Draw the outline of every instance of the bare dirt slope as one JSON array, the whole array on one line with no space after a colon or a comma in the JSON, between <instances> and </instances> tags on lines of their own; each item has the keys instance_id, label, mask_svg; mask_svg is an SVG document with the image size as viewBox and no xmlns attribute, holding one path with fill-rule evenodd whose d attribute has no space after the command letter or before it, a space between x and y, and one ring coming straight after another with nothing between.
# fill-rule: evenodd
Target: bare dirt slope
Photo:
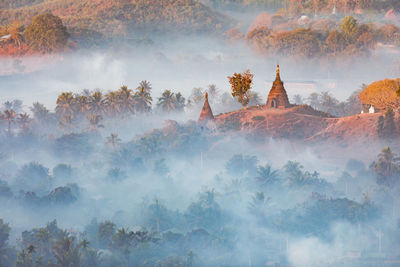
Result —
<instances>
[{"instance_id":1,"label":"bare dirt slope","mask_svg":"<svg viewBox=\"0 0 400 267\"><path fill-rule=\"evenodd\" d=\"M364 142L377 139L377 123L378 119L381 114L360 114L352 116L339 118L335 118L325 113L317 111L305 106L297 106L287 109L267 109L263 106L258 107L252 107L246 110L241 110L215 116L217 124L222 131L245 131L275 138L281 138L299 140L307 142L330 141L342 143L357 142Z\"/></svg>"}]
</instances>

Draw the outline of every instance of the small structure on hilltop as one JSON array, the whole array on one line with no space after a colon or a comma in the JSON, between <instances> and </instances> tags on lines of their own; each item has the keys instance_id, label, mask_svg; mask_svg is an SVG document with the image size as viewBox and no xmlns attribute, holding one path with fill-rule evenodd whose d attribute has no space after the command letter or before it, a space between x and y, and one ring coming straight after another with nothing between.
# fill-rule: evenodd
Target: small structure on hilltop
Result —
<instances>
[{"instance_id":1,"label":"small structure on hilltop","mask_svg":"<svg viewBox=\"0 0 400 267\"><path fill-rule=\"evenodd\" d=\"M214 121L214 116L208 101L208 94L206 91L205 96L205 101L201 112L198 121L198 123L203 125L207 124L208 121Z\"/></svg>"},{"instance_id":2,"label":"small structure on hilltop","mask_svg":"<svg viewBox=\"0 0 400 267\"><path fill-rule=\"evenodd\" d=\"M269 93L266 106L268 107L266 108L276 108L283 109L291 107L284 85L283 81L282 80L281 82L279 65L277 65L276 78Z\"/></svg>"}]
</instances>

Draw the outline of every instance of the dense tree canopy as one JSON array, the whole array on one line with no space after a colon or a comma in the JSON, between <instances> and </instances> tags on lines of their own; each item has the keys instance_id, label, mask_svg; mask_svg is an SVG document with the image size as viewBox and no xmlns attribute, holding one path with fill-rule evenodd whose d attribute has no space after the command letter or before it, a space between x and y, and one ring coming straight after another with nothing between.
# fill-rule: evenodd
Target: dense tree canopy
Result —
<instances>
[{"instance_id":1,"label":"dense tree canopy","mask_svg":"<svg viewBox=\"0 0 400 267\"><path fill-rule=\"evenodd\" d=\"M242 104L243 108L244 107L248 104L250 100L249 97L248 92L251 88L253 80L254 75L250 73L250 70L246 70L245 72L241 73L234 73L233 76L228 77L229 81L231 85L232 96L236 98L237 98L238 102Z\"/></svg>"},{"instance_id":2,"label":"dense tree canopy","mask_svg":"<svg viewBox=\"0 0 400 267\"><path fill-rule=\"evenodd\" d=\"M363 104L373 105L376 108L385 110L389 108L396 109L400 106L400 98L396 93L400 87L400 79L386 79L378 81L372 83L360 92L359 96L362 103Z\"/></svg>"},{"instance_id":3,"label":"dense tree canopy","mask_svg":"<svg viewBox=\"0 0 400 267\"><path fill-rule=\"evenodd\" d=\"M69 38L69 34L66 28L60 18L51 14L41 14L34 17L32 23L25 29L24 35L27 41L31 46L34 50L42 52L55 52L62 51L66 46Z\"/></svg>"}]
</instances>

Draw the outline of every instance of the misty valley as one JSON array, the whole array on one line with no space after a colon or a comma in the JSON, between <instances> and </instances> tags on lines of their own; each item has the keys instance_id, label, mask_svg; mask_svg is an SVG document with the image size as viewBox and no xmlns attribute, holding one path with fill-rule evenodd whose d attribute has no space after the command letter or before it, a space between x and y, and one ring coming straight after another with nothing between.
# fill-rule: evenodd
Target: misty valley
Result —
<instances>
[{"instance_id":1,"label":"misty valley","mask_svg":"<svg viewBox=\"0 0 400 267\"><path fill-rule=\"evenodd\" d=\"M396 0L107 0L0 0L0 267L112 267L276 266L400 266L400 3Z\"/></svg>"}]
</instances>

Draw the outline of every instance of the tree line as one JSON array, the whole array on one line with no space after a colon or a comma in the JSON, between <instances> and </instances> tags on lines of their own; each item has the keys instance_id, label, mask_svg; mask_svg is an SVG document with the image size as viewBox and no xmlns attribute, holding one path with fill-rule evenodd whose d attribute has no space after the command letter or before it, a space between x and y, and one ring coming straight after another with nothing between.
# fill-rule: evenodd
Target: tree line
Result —
<instances>
[{"instance_id":1,"label":"tree line","mask_svg":"<svg viewBox=\"0 0 400 267\"><path fill-rule=\"evenodd\" d=\"M277 54L301 58L328 56L333 57L343 55L347 56L360 55L366 55L377 46L378 42L400 46L400 29L391 23L380 26L371 23L367 24L360 24L353 16L347 16L342 19L338 30L334 28L335 23L323 20L319 22L318 27L312 25L300 27L292 30L275 30L265 26L257 27L248 32L246 37L247 43L257 51L263 54ZM234 36L238 36L237 32Z\"/></svg>"}]
</instances>

